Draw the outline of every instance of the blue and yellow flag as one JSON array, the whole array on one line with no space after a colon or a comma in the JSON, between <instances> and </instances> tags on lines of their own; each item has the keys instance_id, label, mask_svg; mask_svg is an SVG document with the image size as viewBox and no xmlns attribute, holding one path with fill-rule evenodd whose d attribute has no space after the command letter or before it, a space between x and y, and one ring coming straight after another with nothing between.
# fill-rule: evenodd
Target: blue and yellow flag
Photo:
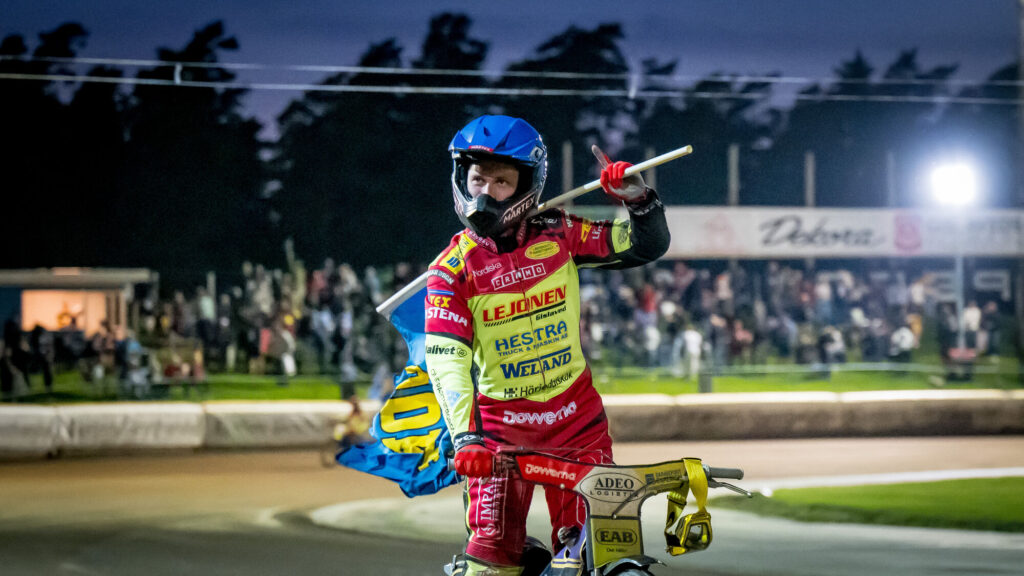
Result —
<instances>
[{"instance_id":1,"label":"blue and yellow flag","mask_svg":"<svg viewBox=\"0 0 1024 576\"><path fill-rule=\"evenodd\" d=\"M403 337L409 350L409 359L405 368L395 379L395 389L374 418L371 433L376 438L375 442L354 446L340 453L337 458L339 464L396 481L404 493L410 497L435 493L441 489L460 481L455 472L448 469L445 455L453 451L453 445L426 371L425 360L425 311L426 287L398 306L390 315L391 322Z\"/></svg>"}]
</instances>

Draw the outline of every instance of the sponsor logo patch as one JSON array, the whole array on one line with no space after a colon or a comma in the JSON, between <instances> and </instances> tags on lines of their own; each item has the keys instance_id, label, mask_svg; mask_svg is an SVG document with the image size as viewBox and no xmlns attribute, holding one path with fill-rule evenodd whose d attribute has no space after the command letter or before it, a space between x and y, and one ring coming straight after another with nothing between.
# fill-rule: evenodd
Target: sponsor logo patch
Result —
<instances>
[{"instance_id":1,"label":"sponsor logo patch","mask_svg":"<svg viewBox=\"0 0 1024 576\"><path fill-rule=\"evenodd\" d=\"M507 424L532 424L537 425L541 424L550 425L562 420L576 413L577 409L575 402L571 402L567 405L562 407L556 411L551 411L540 413L535 413L504 411L503 422Z\"/></svg>"},{"instance_id":2,"label":"sponsor logo patch","mask_svg":"<svg viewBox=\"0 0 1024 576\"><path fill-rule=\"evenodd\" d=\"M534 195L529 196L519 203L505 211L505 212L502 216L501 223L506 224L518 218L528 211L534 205L536 198Z\"/></svg>"},{"instance_id":3,"label":"sponsor logo patch","mask_svg":"<svg viewBox=\"0 0 1024 576\"><path fill-rule=\"evenodd\" d=\"M592 228L592 224L589 220L585 220L581 222L581 230L580 239L581 241L585 240L587 236Z\"/></svg>"},{"instance_id":4,"label":"sponsor logo patch","mask_svg":"<svg viewBox=\"0 0 1024 576\"><path fill-rule=\"evenodd\" d=\"M464 264L461 257L453 252L453 253L443 259L440 264L452 272L452 273L457 275L462 269Z\"/></svg>"},{"instance_id":5,"label":"sponsor logo patch","mask_svg":"<svg viewBox=\"0 0 1024 576\"><path fill-rule=\"evenodd\" d=\"M467 319L460 315L444 308L432 307L426 309L426 319L436 319L450 321L463 326L468 327L469 325Z\"/></svg>"},{"instance_id":6,"label":"sponsor logo patch","mask_svg":"<svg viewBox=\"0 0 1024 576\"><path fill-rule=\"evenodd\" d=\"M428 275L435 276L440 278L449 284L454 284L455 280L452 276L440 270L434 269L428 270Z\"/></svg>"},{"instance_id":7,"label":"sponsor logo patch","mask_svg":"<svg viewBox=\"0 0 1024 576\"><path fill-rule=\"evenodd\" d=\"M432 306L444 308L449 308L451 296L445 296L434 294L429 294L428 292L427 300Z\"/></svg>"},{"instance_id":8,"label":"sponsor logo patch","mask_svg":"<svg viewBox=\"0 0 1024 576\"><path fill-rule=\"evenodd\" d=\"M493 262L480 269L473 269L472 273L474 277L478 277L482 275L487 274L494 271L502 268L502 263L498 262Z\"/></svg>"},{"instance_id":9,"label":"sponsor logo patch","mask_svg":"<svg viewBox=\"0 0 1024 576\"><path fill-rule=\"evenodd\" d=\"M490 537L494 537L498 535L499 531L500 515L502 499L500 493L495 493L495 484L485 479L480 479L478 485L480 486L479 495L478 519L479 523L478 530L483 534Z\"/></svg>"},{"instance_id":10,"label":"sponsor logo patch","mask_svg":"<svg viewBox=\"0 0 1024 576\"><path fill-rule=\"evenodd\" d=\"M434 345L425 347L425 351L427 354L438 355L455 355L459 357L466 357L467 353L465 349L453 345L451 346L445 346Z\"/></svg>"},{"instance_id":11,"label":"sponsor logo patch","mask_svg":"<svg viewBox=\"0 0 1024 576\"><path fill-rule=\"evenodd\" d=\"M572 358L571 347L564 348L537 358L514 363L501 364L503 375L506 379L524 377L537 375L552 369L568 365Z\"/></svg>"},{"instance_id":12,"label":"sponsor logo patch","mask_svg":"<svg viewBox=\"0 0 1024 576\"><path fill-rule=\"evenodd\" d=\"M466 257L471 250L477 246L477 243L468 236L464 234L459 237L458 243L458 247L463 257Z\"/></svg>"},{"instance_id":13,"label":"sponsor logo patch","mask_svg":"<svg viewBox=\"0 0 1024 576\"><path fill-rule=\"evenodd\" d=\"M492 286L495 290L499 290L525 280L529 280L542 277L546 274L546 269L542 263L538 263L508 272L495 277L491 281Z\"/></svg>"},{"instance_id":14,"label":"sponsor logo patch","mask_svg":"<svg viewBox=\"0 0 1024 576\"><path fill-rule=\"evenodd\" d=\"M548 258L560 252L558 244L552 241L543 241L528 247L525 252L527 258L535 260L540 260Z\"/></svg>"},{"instance_id":15,"label":"sponsor logo patch","mask_svg":"<svg viewBox=\"0 0 1024 576\"><path fill-rule=\"evenodd\" d=\"M566 301L566 286L562 286L550 289L539 294L535 294L512 302L483 309L483 322L490 323L510 319L537 309L548 307Z\"/></svg>"},{"instance_id":16,"label":"sponsor logo patch","mask_svg":"<svg viewBox=\"0 0 1024 576\"><path fill-rule=\"evenodd\" d=\"M561 321L556 324L549 324L536 329L495 340L495 351L499 353L512 353L528 351L534 348L562 340L568 336L568 326L565 321Z\"/></svg>"}]
</instances>

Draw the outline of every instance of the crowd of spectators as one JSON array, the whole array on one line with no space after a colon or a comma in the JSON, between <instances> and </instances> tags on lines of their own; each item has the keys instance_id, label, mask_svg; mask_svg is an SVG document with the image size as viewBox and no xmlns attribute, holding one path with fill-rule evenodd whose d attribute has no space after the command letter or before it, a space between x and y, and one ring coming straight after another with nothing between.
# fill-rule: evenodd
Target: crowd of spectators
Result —
<instances>
[{"instance_id":1,"label":"crowd of spectators","mask_svg":"<svg viewBox=\"0 0 1024 576\"><path fill-rule=\"evenodd\" d=\"M1000 346L1000 307L992 300L980 306L972 299L958 320L953 304L936 299L927 274L910 280L903 272L887 270L857 274L847 270L805 272L801 267L771 262L764 266L722 265L715 271L676 260L624 271L580 270L583 347L593 363L610 367L643 366L692 379L702 370L714 372L728 367L774 363L831 364L846 362L911 361L921 344L925 322L935 325L936 347L943 359L994 354ZM301 261L292 259L288 268L269 270L261 264L243 263L239 280L214 291L200 285L190 295L180 290L164 301L151 294L141 299L139 330L116 339L107 326L88 340L69 344L58 337L57 348L76 347L83 376L88 380L114 374L123 379L152 377L195 382L204 378L207 370L279 375L282 383L301 372L336 375L342 385L371 377L375 392L383 395L407 357L402 340L375 308L395 291L416 278L425 268L406 264L359 270L330 258L311 271ZM15 343L17 330L5 331L5 366L30 372L33 366L46 366L45 387L52 387L53 342L39 333ZM957 340L961 320L966 338L961 348Z\"/></svg>"},{"instance_id":2,"label":"crowd of spectators","mask_svg":"<svg viewBox=\"0 0 1024 576\"><path fill-rule=\"evenodd\" d=\"M680 376L693 376L702 368L789 362L798 364L896 361L909 362L920 345L926 320L936 325L937 350L946 359L957 349L958 320L953 304L937 300L927 275L909 280L900 270L857 275L848 270L805 272L802 268L771 262L754 273L742 265L726 266L715 272L678 261L624 271L581 270L582 329L587 355L596 363L664 368ZM200 286L190 297L179 291L169 302L147 304L144 324L150 332L163 337L181 337L199 342L206 362L217 369L294 374L298 371L340 374L342 381L354 381L358 374L370 374L379 379L398 370L405 360L404 346L391 326L374 309L391 293L414 279L423 269L404 263L380 270L371 266L360 271L330 259L311 271L297 260L287 270L269 271L260 265L244 264L241 283L215 296ZM967 347L979 355L992 354L1000 344L1000 309L994 301L980 307L971 300L962 313Z\"/></svg>"},{"instance_id":3,"label":"crowd of spectators","mask_svg":"<svg viewBox=\"0 0 1024 576\"><path fill-rule=\"evenodd\" d=\"M592 359L609 355L614 363L666 368L678 375L693 377L703 364L713 372L735 365L762 365L774 362L805 364L833 364L856 360L864 362L910 362L921 344L926 321L935 322L936 346L942 361L995 354L1001 345L1000 308L994 300L980 308L972 299L963 311L965 343L957 343L959 323L953 303L940 301L928 274L909 280L904 272L887 270L858 275L848 270L807 271L773 262L755 273L740 265L729 266L718 272L693 268L681 262L626 272L582 270L584 337Z\"/></svg>"},{"instance_id":4,"label":"crowd of spectators","mask_svg":"<svg viewBox=\"0 0 1024 576\"><path fill-rule=\"evenodd\" d=\"M193 343L193 362L213 370L280 375L283 383L299 373L338 374L341 383L350 383L368 374L383 387L398 366L404 365L404 345L387 321L374 310L396 287L400 287L413 280L419 271L406 264L389 267L386 274L379 274L373 266L357 272L353 267L327 259L320 268L308 270L300 260L294 260L288 268L269 270L261 264L243 263L240 282L215 295L202 285L189 295L177 290L169 301L159 301L152 297L144 299L142 308L141 337L176 343Z\"/></svg>"}]
</instances>

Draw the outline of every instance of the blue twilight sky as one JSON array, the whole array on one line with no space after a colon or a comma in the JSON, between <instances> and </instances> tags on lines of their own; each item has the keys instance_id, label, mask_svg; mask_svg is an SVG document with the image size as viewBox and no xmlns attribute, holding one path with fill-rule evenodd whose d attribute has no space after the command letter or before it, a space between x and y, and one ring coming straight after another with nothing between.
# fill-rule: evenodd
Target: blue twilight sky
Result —
<instances>
[{"instance_id":1,"label":"blue twilight sky","mask_svg":"<svg viewBox=\"0 0 1024 576\"><path fill-rule=\"evenodd\" d=\"M500 70L509 62L527 57L540 43L572 26L591 28L602 22L621 22L626 37L622 46L633 64L651 56L663 61L678 59L677 73L698 76L714 71L828 78L836 65L860 48L877 70L886 67L902 49L916 48L923 67L959 63L958 80L980 80L1018 57L1019 0L569 0L470 1L466 0L332 0L6 0L0 19L0 37L17 32L34 48L37 34L68 21L79 21L92 34L81 56L135 59L153 58L157 47L181 48L196 29L218 18L225 21L228 33L236 36L242 46L223 61L275 65L353 65L370 43L396 37L408 61L417 57L431 16L445 11L466 12L473 20L472 35L491 44L485 69ZM267 124L297 92L255 91L246 98L251 111ZM287 78L289 82L317 82L324 74ZM264 74L261 78L242 74L241 79L281 81Z\"/></svg>"}]
</instances>

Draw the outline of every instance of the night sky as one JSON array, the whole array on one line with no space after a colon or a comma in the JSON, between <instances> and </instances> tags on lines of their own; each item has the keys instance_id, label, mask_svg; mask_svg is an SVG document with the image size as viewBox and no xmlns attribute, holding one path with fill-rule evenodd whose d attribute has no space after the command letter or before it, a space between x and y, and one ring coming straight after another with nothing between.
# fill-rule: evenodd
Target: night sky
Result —
<instances>
[{"instance_id":1,"label":"night sky","mask_svg":"<svg viewBox=\"0 0 1024 576\"><path fill-rule=\"evenodd\" d=\"M1016 59L1018 50L1018 0L660 0L640 2L601 0L570 1L522 0L515 2L379 0L365 1L179 0L164 2L129 0L6 0L0 22L0 35L21 33L33 49L37 34L68 21L78 21L92 33L81 56L134 59L153 59L157 47L181 48L195 29L220 18L241 44L240 50L225 56L223 61L272 65L353 65L370 43L395 37L404 48L407 61L416 59L431 16L446 11L466 12L473 20L472 35L491 44L486 70L501 70L509 62L528 57L539 44L573 25L588 29L604 22L621 22L625 31L624 52L638 70L642 59L678 60L677 74L698 76L716 71L750 74L780 73L789 76L829 78L833 68L860 48L878 71L890 63L902 49L917 48L922 67L959 63L958 80L979 80ZM297 92L260 90L246 97L251 111L267 124ZM280 72L241 73L241 80L316 83L324 73L282 77Z\"/></svg>"}]
</instances>

